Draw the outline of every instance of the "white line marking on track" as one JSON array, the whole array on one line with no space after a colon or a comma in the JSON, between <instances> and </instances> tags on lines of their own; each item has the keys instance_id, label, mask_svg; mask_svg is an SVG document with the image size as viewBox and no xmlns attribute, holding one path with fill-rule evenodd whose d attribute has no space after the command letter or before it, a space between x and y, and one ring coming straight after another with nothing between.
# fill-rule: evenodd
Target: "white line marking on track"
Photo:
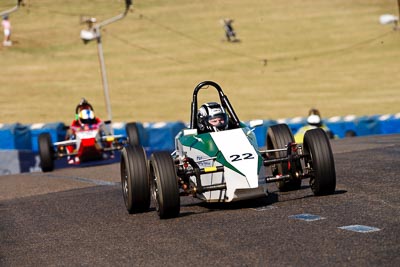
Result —
<instances>
[{"instance_id":1,"label":"white line marking on track","mask_svg":"<svg viewBox=\"0 0 400 267\"><path fill-rule=\"evenodd\" d=\"M352 231L362 233L366 233L380 231L381 229L374 227L367 226L361 225L351 225L347 226L337 227L340 229Z\"/></svg>"},{"instance_id":2,"label":"white line marking on track","mask_svg":"<svg viewBox=\"0 0 400 267\"><path fill-rule=\"evenodd\" d=\"M278 207L272 206L261 206L263 207L251 208L252 209L256 211L264 211L274 209Z\"/></svg>"},{"instance_id":3,"label":"white line marking on track","mask_svg":"<svg viewBox=\"0 0 400 267\"><path fill-rule=\"evenodd\" d=\"M292 215L288 217L290 218L299 220L308 221L315 221L324 219L326 218L317 215L309 214L298 214L296 215Z\"/></svg>"}]
</instances>

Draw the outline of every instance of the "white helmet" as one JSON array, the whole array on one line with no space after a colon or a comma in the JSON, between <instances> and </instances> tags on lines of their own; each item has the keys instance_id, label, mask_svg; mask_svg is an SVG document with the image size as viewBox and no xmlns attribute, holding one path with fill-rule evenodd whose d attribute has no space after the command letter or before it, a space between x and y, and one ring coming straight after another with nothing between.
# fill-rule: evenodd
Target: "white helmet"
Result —
<instances>
[{"instance_id":1,"label":"white helmet","mask_svg":"<svg viewBox=\"0 0 400 267\"><path fill-rule=\"evenodd\" d=\"M307 120L307 123L314 126L320 127L322 125L321 116L321 115L318 109L313 108L311 109L310 109Z\"/></svg>"},{"instance_id":2,"label":"white helmet","mask_svg":"<svg viewBox=\"0 0 400 267\"><path fill-rule=\"evenodd\" d=\"M221 105L215 102L209 102L202 105L198 111L197 116L197 121L198 127L200 131L217 132L217 131L226 130L228 127L228 118L227 114L224 109Z\"/></svg>"},{"instance_id":3,"label":"white helmet","mask_svg":"<svg viewBox=\"0 0 400 267\"><path fill-rule=\"evenodd\" d=\"M317 114L313 114L309 116L308 115L307 122L308 124L317 126L321 124L321 120L320 116L316 115Z\"/></svg>"}]
</instances>

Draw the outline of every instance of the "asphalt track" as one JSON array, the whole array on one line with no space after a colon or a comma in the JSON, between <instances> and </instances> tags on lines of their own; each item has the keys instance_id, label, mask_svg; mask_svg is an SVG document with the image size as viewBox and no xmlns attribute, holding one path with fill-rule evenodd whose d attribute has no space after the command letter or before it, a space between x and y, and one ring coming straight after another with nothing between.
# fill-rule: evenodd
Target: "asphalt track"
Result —
<instances>
[{"instance_id":1,"label":"asphalt track","mask_svg":"<svg viewBox=\"0 0 400 267\"><path fill-rule=\"evenodd\" d=\"M58 169L51 173L35 173L16 175L0 176L0 266L185 266L189 265L206 266L400 266L400 135L380 135L382 136L359 137L332 141L337 175L337 186L335 195L319 197L313 196L307 180L303 181L302 189L294 192L279 193L271 184L269 198L226 205L203 205L190 198L182 198L181 217L160 221L154 209L144 214L129 215L124 207L119 180L119 164L114 164ZM354 232L340 227L358 225L357 230L368 230L365 232Z\"/></svg>"}]
</instances>

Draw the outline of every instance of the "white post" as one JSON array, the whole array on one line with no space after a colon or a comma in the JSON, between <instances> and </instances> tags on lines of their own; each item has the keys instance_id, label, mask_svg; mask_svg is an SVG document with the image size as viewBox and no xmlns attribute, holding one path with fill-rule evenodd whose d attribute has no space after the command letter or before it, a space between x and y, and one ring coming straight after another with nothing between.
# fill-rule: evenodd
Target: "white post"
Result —
<instances>
[{"instance_id":1,"label":"white post","mask_svg":"<svg viewBox=\"0 0 400 267\"><path fill-rule=\"evenodd\" d=\"M101 69L102 82L103 82L104 95L106 106L109 121L112 121L112 114L110 100L109 94L109 90L105 64L103 50L102 45L102 41L100 32L100 28L95 27L95 30L98 31L97 40L98 53L99 61Z\"/></svg>"},{"instance_id":2,"label":"white post","mask_svg":"<svg viewBox=\"0 0 400 267\"><path fill-rule=\"evenodd\" d=\"M23 0L18 0L17 3L18 4L14 7L8 10L1 12L0 11L0 16L1 16L13 13L13 12L17 11L20 6L21 5L23 4Z\"/></svg>"},{"instance_id":3,"label":"white post","mask_svg":"<svg viewBox=\"0 0 400 267\"><path fill-rule=\"evenodd\" d=\"M108 120L111 124L112 118L112 114L109 94L109 90L105 64L102 44L101 33L101 28L109 24L117 21L124 18L127 14L132 4L132 0L125 0L126 6L124 12L116 16L106 20L100 23L93 25L91 24L96 20L90 19L86 20L90 27L89 31L85 30L81 30L81 37L85 43L95 39L97 40L98 54L101 70L102 81L103 85L105 102L108 115ZM113 130L111 125L109 125L109 132L113 135Z\"/></svg>"}]
</instances>

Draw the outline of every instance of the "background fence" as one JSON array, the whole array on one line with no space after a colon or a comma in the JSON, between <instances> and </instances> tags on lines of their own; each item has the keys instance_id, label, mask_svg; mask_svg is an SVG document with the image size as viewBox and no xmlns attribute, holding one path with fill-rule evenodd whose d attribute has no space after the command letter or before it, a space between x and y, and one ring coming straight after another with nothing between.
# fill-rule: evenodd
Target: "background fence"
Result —
<instances>
[{"instance_id":1,"label":"background fence","mask_svg":"<svg viewBox=\"0 0 400 267\"><path fill-rule=\"evenodd\" d=\"M46 132L50 133L53 142L64 140L67 128L65 124L61 122L56 122L52 123L44 123L28 125L24 125L19 123L11 124L0 124L0 175L32 171L40 171L38 156L38 136L42 133ZM393 134L400 133L400 113L394 114L355 117L357 116L350 116L326 118L323 121L337 137L342 138L350 136L361 136L385 134ZM186 127L186 123L179 121L173 122L137 123L139 131L141 142L147 153L150 154L155 151L173 151L175 142L174 139L180 130ZM298 117L296 118L273 120L263 120L263 124L255 128L254 131L259 146L264 146L268 127L278 123L284 123L288 124L293 133L306 124L306 117ZM125 128L126 123L113 123L112 126L115 134L121 134L126 135Z\"/></svg>"}]
</instances>

